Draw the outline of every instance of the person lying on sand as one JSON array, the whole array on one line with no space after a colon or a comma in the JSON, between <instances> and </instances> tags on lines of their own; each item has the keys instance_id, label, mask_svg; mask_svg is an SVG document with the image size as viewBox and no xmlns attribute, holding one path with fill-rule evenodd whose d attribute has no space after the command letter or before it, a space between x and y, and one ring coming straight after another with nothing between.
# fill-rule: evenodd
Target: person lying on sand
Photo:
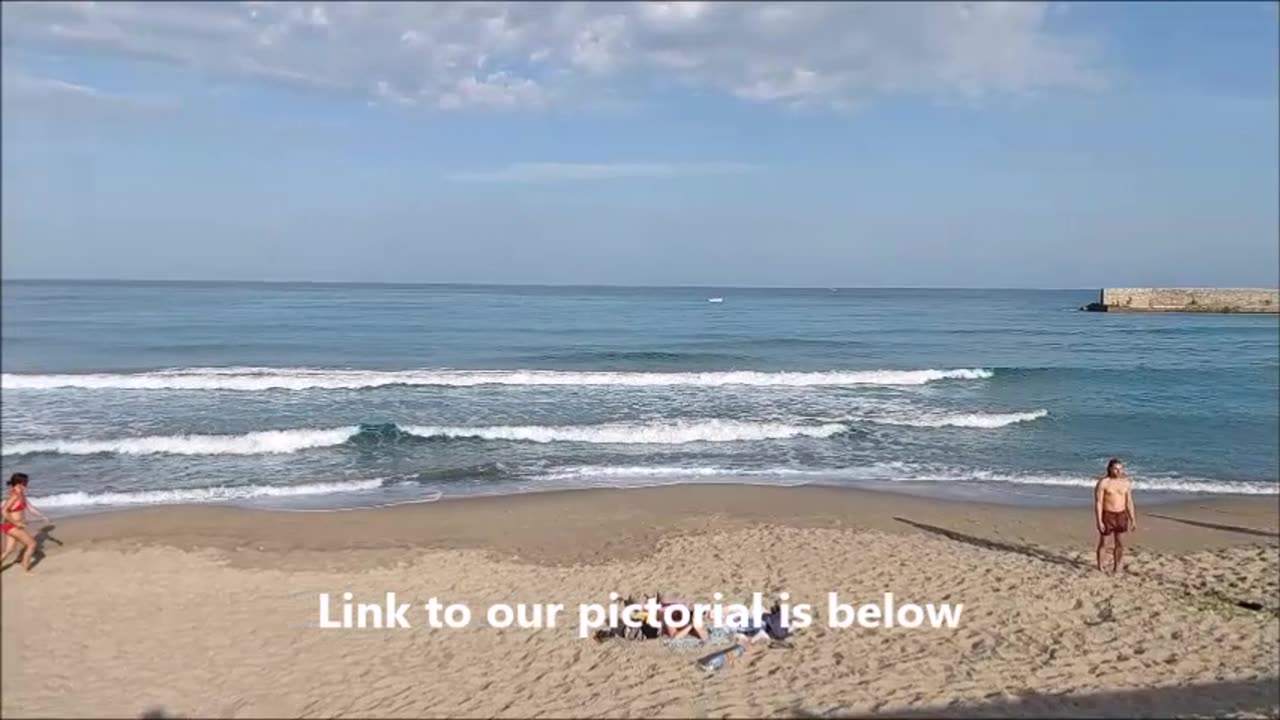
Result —
<instances>
[{"instance_id":1,"label":"person lying on sand","mask_svg":"<svg viewBox=\"0 0 1280 720\"><path fill-rule=\"evenodd\" d=\"M634 608L630 620L640 623L640 627L630 627L621 621L612 627L594 632L594 639L599 642L616 637L628 640L638 640L662 638L671 639L680 639L691 635L699 640L706 641L710 635L706 627L706 608L703 608L701 625L695 623L692 614L694 604L684 599L666 596L660 592L653 595L644 595L641 602L636 603L632 597L627 597L622 603L623 608L639 606L655 606L659 610L651 622L648 611ZM682 606L688 619L681 623L666 622L665 607Z\"/></svg>"},{"instance_id":2,"label":"person lying on sand","mask_svg":"<svg viewBox=\"0 0 1280 720\"><path fill-rule=\"evenodd\" d=\"M636 640L655 639L661 636L661 629L648 622L648 612L637 607L645 605L651 600L656 603L656 597L646 596L638 603L632 595L619 602L623 610L631 608L629 620L633 623L640 623L634 627L628 624L620 618L612 627L597 630L594 634L594 638L598 643L613 638L621 638L627 640Z\"/></svg>"},{"instance_id":3,"label":"person lying on sand","mask_svg":"<svg viewBox=\"0 0 1280 720\"><path fill-rule=\"evenodd\" d=\"M1113 551L1112 574L1117 573L1123 557L1124 549L1122 539L1124 533L1137 530L1136 513L1132 496L1132 485L1124 470L1124 464L1118 459L1114 458L1108 461L1105 476L1099 479L1095 487L1095 519L1099 537L1096 551L1097 569L1103 572L1103 556L1106 536L1113 535Z\"/></svg>"},{"instance_id":4,"label":"person lying on sand","mask_svg":"<svg viewBox=\"0 0 1280 720\"><path fill-rule=\"evenodd\" d=\"M663 609L660 615L661 632L664 636L673 639L677 639L692 635L701 640L706 640L709 635L704 623L695 621L693 616L694 604L684 599L665 596L661 593L657 593L657 599L659 606ZM684 615L689 619L683 623L676 623L668 622L667 608L681 605L685 610ZM703 613L705 620L705 607Z\"/></svg>"}]
</instances>

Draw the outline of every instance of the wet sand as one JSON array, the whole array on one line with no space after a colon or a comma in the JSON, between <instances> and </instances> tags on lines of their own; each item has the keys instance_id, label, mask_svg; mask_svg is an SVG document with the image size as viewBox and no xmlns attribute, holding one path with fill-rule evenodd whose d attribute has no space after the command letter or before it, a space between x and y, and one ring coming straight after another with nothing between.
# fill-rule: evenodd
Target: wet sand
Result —
<instances>
[{"instance_id":1,"label":"wet sand","mask_svg":"<svg viewBox=\"0 0 1280 720\"><path fill-rule=\"evenodd\" d=\"M1280 715L1280 508L1275 497L1217 499L1139 507L1139 531L1130 538L1125 570L1115 578L1093 570L1094 527L1089 509L1007 507L831 488L688 485L647 489L553 492L333 513L270 512L221 507L152 508L54 520L41 561L29 576L12 567L0 576L4 689L0 710L5 716L135 716L151 711L190 716L660 716L1025 715ZM718 590L730 601L783 591L814 606L814 625L797 631L789 648L762 649L722 673L704 674L692 662L708 649L684 651L655 642L579 640L576 605L656 589L706 601ZM826 598L834 590L845 602L878 602L886 590L900 602L963 604L957 629L827 627ZM358 602L378 602L390 591L412 608L412 629L319 629L318 594L346 592ZM482 611L494 602L556 602L568 606L560 627L537 630L487 628ZM463 630L427 628L422 602L466 603L478 616Z\"/></svg>"}]
</instances>

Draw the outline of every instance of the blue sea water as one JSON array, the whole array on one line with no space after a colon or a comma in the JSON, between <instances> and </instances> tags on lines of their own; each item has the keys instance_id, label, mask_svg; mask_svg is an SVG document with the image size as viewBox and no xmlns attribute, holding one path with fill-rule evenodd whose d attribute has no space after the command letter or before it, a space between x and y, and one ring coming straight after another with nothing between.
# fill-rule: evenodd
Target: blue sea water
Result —
<instances>
[{"instance_id":1,"label":"blue sea water","mask_svg":"<svg viewBox=\"0 0 1280 720\"><path fill-rule=\"evenodd\" d=\"M159 503L222 501L294 509L344 508L461 496L578 487L617 487L679 482L823 483L1018 503L1088 503L1090 487L1108 456L1121 456L1146 498L1185 498L1217 493L1276 494L1280 443L1280 320L1273 316L1083 313L1076 308L1095 299L1095 291L631 288L7 281L3 283L3 472L27 471L37 505L74 511Z\"/></svg>"}]
</instances>

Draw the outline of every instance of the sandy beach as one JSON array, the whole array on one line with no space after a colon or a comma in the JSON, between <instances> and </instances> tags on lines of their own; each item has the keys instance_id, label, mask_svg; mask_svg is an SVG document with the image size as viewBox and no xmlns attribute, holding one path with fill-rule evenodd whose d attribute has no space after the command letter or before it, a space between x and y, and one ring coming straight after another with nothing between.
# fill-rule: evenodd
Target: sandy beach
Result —
<instances>
[{"instance_id":1,"label":"sandy beach","mask_svg":"<svg viewBox=\"0 0 1280 720\"><path fill-rule=\"evenodd\" d=\"M46 554L29 576L12 567L2 574L3 716L568 716L1144 716L1197 715L1277 716L1280 645L1280 514L1274 497L1201 500L1139 507L1139 528L1119 578L1093 570L1093 523L1088 508L1014 508L829 488L689 485L646 489L556 492L332 513L270 512L218 507L153 508L55 520L44 545ZM721 673L704 673L693 662L710 649L673 648L658 641L579 640L575 606L654 589L704 601L719 591L732 601L783 591L814 606L814 625L796 631L789 648L763 648ZM832 590L850 602L875 602L889 591L901 602L963 604L957 629L827 627L825 601ZM389 590L413 606L411 629L323 629L316 627L319 594L348 592L358 601L379 602ZM556 602L570 607L559 628L488 628L482 611L495 602ZM468 605L478 616L464 629L428 628L421 605L431 598Z\"/></svg>"}]
</instances>

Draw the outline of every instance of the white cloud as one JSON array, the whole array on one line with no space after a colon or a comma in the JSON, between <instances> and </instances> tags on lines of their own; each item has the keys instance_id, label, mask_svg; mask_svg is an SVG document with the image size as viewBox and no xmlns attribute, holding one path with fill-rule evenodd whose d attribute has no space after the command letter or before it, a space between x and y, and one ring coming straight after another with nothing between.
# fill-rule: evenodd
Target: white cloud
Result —
<instances>
[{"instance_id":1,"label":"white cloud","mask_svg":"<svg viewBox=\"0 0 1280 720\"><path fill-rule=\"evenodd\" d=\"M637 3L130 3L3 3L3 43L31 51L72 49L110 56L170 63L201 75L345 92L373 101L447 109L540 107L590 103L627 79L673 79L752 102L841 107L895 94L973 98L1050 89L1096 89L1105 84L1089 41L1053 28L1056 15L1045 4L1030 2L748 3L655 2Z\"/></svg>"},{"instance_id":2,"label":"white cloud","mask_svg":"<svg viewBox=\"0 0 1280 720\"><path fill-rule=\"evenodd\" d=\"M574 36L570 59L573 64L595 74L604 74L616 69L623 61L628 49L628 18L623 15L611 15L586 21L581 29Z\"/></svg>"},{"instance_id":3,"label":"white cloud","mask_svg":"<svg viewBox=\"0 0 1280 720\"><path fill-rule=\"evenodd\" d=\"M469 182L545 182L607 180L627 178L660 178L699 175L716 175L748 173L760 169L755 165L740 163L515 163L496 170L454 173L449 176L453 180Z\"/></svg>"},{"instance_id":4,"label":"white cloud","mask_svg":"<svg viewBox=\"0 0 1280 720\"><path fill-rule=\"evenodd\" d=\"M459 109L469 107L511 108L526 106L539 106L545 103L545 96L541 87L535 82L527 78L516 77L501 70L482 77L470 76L461 77L455 84L437 97L436 102L441 109Z\"/></svg>"}]
</instances>

